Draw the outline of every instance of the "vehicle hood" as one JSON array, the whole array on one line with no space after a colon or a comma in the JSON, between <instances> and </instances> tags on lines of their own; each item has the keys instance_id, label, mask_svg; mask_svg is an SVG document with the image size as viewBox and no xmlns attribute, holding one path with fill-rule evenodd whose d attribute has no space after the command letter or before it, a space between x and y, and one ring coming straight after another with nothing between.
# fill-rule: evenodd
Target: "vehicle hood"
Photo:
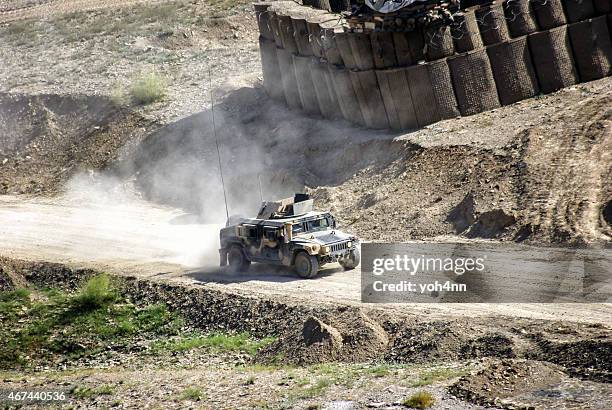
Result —
<instances>
[{"instance_id":1,"label":"vehicle hood","mask_svg":"<svg viewBox=\"0 0 612 410\"><path fill-rule=\"evenodd\" d=\"M342 241L348 240L353 237L349 235L337 230L328 230L326 231L322 231L310 233L305 233L297 235L293 238L293 241L301 242L316 243L320 245L325 245Z\"/></svg>"}]
</instances>

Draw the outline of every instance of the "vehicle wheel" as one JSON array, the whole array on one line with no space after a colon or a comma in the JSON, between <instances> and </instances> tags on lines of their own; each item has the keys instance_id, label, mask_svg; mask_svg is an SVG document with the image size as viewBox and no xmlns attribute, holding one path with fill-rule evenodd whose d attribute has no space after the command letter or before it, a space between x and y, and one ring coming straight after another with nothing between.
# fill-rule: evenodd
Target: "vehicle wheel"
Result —
<instances>
[{"instance_id":1,"label":"vehicle wheel","mask_svg":"<svg viewBox=\"0 0 612 410\"><path fill-rule=\"evenodd\" d=\"M236 245L232 245L228 253L228 271L232 273L242 272L247 271L251 263L246 257L243 250L240 246Z\"/></svg>"},{"instance_id":2,"label":"vehicle wheel","mask_svg":"<svg viewBox=\"0 0 612 410\"><path fill-rule=\"evenodd\" d=\"M294 264L296 271L300 277L305 278L313 278L318 274L319 265L317 257L309 255L305 252L299 252L296 256Z\"/></svg>"},{"instance_id":3,"label":"vehicle wheel","mask_svg":"<svg viewBox=\"0 0 612 410\"><path fill-rule=\"evenodd\" d=\"M339 261L340 265L345 269L343 270L350 270L354 269L359 265L360 261L360 253L358 248L356 248L350 252L348 257Z\"/></svg>"}]
</instances>

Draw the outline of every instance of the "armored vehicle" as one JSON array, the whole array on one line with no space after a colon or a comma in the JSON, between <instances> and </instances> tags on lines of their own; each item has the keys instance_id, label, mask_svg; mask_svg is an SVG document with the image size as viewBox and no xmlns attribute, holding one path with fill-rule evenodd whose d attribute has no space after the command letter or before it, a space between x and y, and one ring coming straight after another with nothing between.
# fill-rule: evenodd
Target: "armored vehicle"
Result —
<instances>
[{"instance_id":1,"label":"armored vehicle","mask_svg":"<svg viewBox=\"0 0 612 410\"><path fill-rule=\"evenodd\" d=\"M301 278L314 278L322 266L336 261L346 270L354 269L359 263L360 257L357 238L343 233L336 228L336 220L330 212L316 212L312 210L313 201L306 194L297 194L293 197L276 202L264 202L256 218L251 219L238 217L228 219L228 225L220 230L220 264L233 272L246 271L252 262L256 262L288 266L292 266Z\"/></svg>"}]
</instances>

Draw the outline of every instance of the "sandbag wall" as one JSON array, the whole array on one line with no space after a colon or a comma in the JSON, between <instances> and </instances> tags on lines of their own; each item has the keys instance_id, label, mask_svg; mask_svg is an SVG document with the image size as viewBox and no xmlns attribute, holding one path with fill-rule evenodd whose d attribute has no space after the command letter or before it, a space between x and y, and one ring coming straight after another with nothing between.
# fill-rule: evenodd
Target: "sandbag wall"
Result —
<instances>
[{"instance_id":1,"label":"sandbag wall","mask_svg":"<svg viewBox=\"0 0 612 410\"><path fill-rule=\"evenodd\" d=\"M290 108L329 118L341 118L369 128L404 130L422 127L440 120L477 113L572 85L578 82L595 80L612 74L612 0L508 0L463 10L452 27L429 28L407 32L346 32L339 15L285 1L254 3L260 32L260 46L265 89L271 97L287 104Z\"/></svg>"}]
</instances>

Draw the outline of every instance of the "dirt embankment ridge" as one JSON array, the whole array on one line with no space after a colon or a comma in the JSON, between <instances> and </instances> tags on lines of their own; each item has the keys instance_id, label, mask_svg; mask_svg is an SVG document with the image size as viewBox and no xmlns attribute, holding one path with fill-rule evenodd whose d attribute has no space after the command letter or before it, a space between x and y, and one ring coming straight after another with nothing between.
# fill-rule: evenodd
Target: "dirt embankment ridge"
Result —
<instances>
[{"instance_id":1,"label":"dirt embankment ridge","mask_svg":"<svg viewBox=\"0 0 612 410\"><path fill-rule=\"evenodd\" d=\"M338 186L314 190L315 196L332 207L344 222L360 233L370 232L374 239L396 241L450 234L540 243L572 243L609 242L612 233L610 214L612 195L612 95L609 91L571 90L504 109L470 119L474 124L472 129L463 126L462 119L439 123L431 128L439 130L429 142L417 132L404 138L420 144L387 166L367 169ZM483 139L481 126L491 133Z\"/></svg>"},{"instance_id":2,"label":"dirt embankment ridge","mask_svg":"<svg viewBox=\"0 0 612 410\"><path fill-rule=\"evenodd\" d=\"M430 319L420 316L392 314L375 308L362 308L331 304L317 307L302 303L288 303L266 298L233 294L220 290L183 285L162 280L140 279L132 277L115 277L122 293L135 303L145 304L162 303L179 312L195 327L210 331L246 331L257 336L279 335L279 339L259 354L259 361L281 361L300 365L333 361L361 362L374 360L399 363L425 363L433 361L451 361L487 358L521 358L551 362L561 366L567 374L583 379L607 382L612 382L612 369L607 359L612 353L610 329L604 325L511 318L451 319ZM61 264L31 262L1 258L0 263L0 290L7 290L25 284L73 289L98 271L90 269L74 269Z\"/></svg>"},{"instance_id":3,"label":"dirt embankment ridge","mask_svg":"<svg viewBox=\"0 0 612 410\"><path fill-rule=\"evenodd\" d=\"M0 168L0 194L51 194L59 192L66 182L77 173L109 168L114 163L118 162L124 154L154 128L154 123L117 106L104 97L78 95L74 96L45 95L29 96L5 94L0 96Z\"/></svg>"}]
</instances>

